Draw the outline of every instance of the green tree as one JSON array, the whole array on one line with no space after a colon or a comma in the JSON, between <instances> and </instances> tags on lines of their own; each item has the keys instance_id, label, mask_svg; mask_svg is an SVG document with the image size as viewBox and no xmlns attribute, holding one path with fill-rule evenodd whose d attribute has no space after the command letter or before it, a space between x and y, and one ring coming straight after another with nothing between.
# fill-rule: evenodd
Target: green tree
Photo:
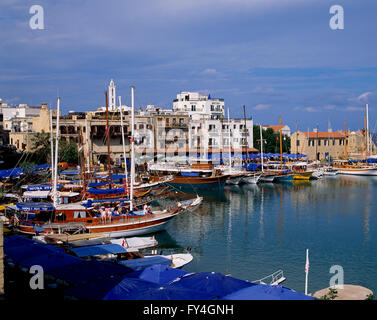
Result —
<instances>
[{"instance_id":1,"label":"green tree","mask_svg":"<svg viewBox=\"0 0 377 320\"><path fill-rule=\"evenodd\" d=\"M38 163L46 163L51 161L51 152L50 137L50 133L47 133L42 130L42 132L39 132L35 134L32 138L33 149L32 153L33 157L38 159Z\"/></svg>"},{"instance_id":2,"label":"green tree","mask_svg":"<svg viewBox=\"0 0 377 320\"><path fill-rule=\"evenodd\" d=\"M72 164L78 164L79 160L78 149L78 147L76 143L72 141L60 141L59 144L59 162L66 162Z\"/></svg>"},{"instance_id":3,"label":"green tree","mask_svg":"<svg viewBox=\"0 0 377 320\"><path fill-rule=\"evenodd\" d=\"M263 153L280 153L280 134L275 132L271 127L266 129L262 129L263 145ZM253 126L253 133L254 147L260 151L261 150L260 135L260 130L259 126ZM287 135L282 135L282 149L283 153L290 152L290 137L286 136Z\"/></svg>"}]
</instances>

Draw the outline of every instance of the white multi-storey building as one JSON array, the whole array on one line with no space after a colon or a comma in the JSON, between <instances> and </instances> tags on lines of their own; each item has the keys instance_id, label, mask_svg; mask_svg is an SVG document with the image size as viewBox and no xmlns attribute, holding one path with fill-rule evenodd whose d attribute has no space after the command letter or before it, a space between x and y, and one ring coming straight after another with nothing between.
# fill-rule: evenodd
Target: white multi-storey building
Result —
<instances>
[{"instance_id":1,"label":"white multi-storey building","mask_svg":"<svg viewBox=\"0 0 377 320\"><path fill-rule=\"evenodd\" d=\"M224 100L217 98L211 98L210 95L203 95L196 92L181 92L173 102L173 112L183 112L188 113L190 120L194 114L199 114L211 119L221 119L224 115Z\"/></svg>"},{"instance_id":2,"label":"white multi-storey building","mask_svg":"<svg viewBox=\"0 0 377 320\"><path fill-rule=\"evenodd\" d=\"M190 150L195 150L199 149L205 153L211 153L228 152L229 146L233 152L242 153L253 151L253 119L231 119L228 121L225 117L225 108L224 99L213 99L209 96L204 95L194 92L181 92L173 102L173 112L179 114L188 114L189 120L189 137L188 146Z\"/></svg>"}]
</instances>

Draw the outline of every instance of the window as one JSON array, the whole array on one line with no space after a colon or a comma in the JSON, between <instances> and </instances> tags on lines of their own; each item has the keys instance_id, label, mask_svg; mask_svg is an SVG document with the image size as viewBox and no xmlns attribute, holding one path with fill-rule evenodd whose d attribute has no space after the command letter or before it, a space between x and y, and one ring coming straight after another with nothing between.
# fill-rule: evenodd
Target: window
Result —
<instances>
[{"instance_id":1,"label":"window","mask_svg":"<svg viewBox=\"0 0 377 320\"><path fill-rule=\"evenodd\" d=\"M318 146L321 146L321 139L318 139Z\"/></svg>"},{"instance_id":2,"label":"window","mask_svg":"<svg viewBox=\"0 0 377 320\"><path fill-rule=\"evenodd\" d=\"M296 142L296 146L300 146L300 140L297 140Z\"/></svg>"},{"instance_id":3,"label":"window","mask_svg":"<svg viewBox=\"0 0 377 320\"><path fill-rule=\"evenodd\" d=\"M86 212L84 211L74 211L74 218L86 218Z\"/></svg>"},{"instance_id":4,"label":"window","mask_svg":"<svg viewBox=\"0 0 377 320\"><path fill-rule=\"evenodd\" d=\"M196 111L196 105L191 105L191 111Z\"/></svg>"}]
</instances>

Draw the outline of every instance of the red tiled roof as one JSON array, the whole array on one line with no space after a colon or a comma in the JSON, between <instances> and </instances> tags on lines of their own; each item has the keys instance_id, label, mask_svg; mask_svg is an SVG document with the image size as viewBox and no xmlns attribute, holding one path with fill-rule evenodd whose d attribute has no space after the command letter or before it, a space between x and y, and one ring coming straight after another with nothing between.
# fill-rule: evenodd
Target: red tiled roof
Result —
<instances>
[{"instance_id":1,"label":"red tiled roof","mask_svg":"<svg viewBox=\"0 0 377 320\"><path fill-rule=\"evenodd\" d=\"M344 138L344 133L338 132L303 132L307 137L312 138Z\"/></svg>"}]
</instances>

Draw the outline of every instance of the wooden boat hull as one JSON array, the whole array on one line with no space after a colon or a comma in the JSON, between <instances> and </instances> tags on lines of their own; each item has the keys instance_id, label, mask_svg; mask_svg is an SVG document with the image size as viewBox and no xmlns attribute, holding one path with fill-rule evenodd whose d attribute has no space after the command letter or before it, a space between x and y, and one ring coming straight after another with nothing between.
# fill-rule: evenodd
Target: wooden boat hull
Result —
<instances>
[{"instance_id":1,"label":"wooden boat hull","mask_svg":"<svg viewBox=\"0 0 377 320\"><path fill-rule=\"evenodd\" d=\"M121 219L110 223L93 222L92 225L86 224L85 226L89 234L94 234L112 238L136 236L158 232L164 230L176 215L178 215L180 211L179 212L170 214L165 214L159 217L134 217ZM20 233L35 235L36 233L33 226L23 225L19 225L18 229ZM45 231L39 234L58 233L57 225L51 224L42 226Z\"/></svg>"},{"instance_id":2,"label":"wooden boat hull","mask_svg":"<svg viewBox=\"0 0 377 320\"><path fill-rule=\"evenodd\" d=\"M305 172L295 172L293 178L293 180L310 180L312 176L313 172L312 171L309 171Z\"/></svg>"},{"instance_id":3,"label":"wooden boat hull","mask_svg":"<svg viewBox=\"0 0 377 320\"><path fill-rule=\"evenodd\" d=\"M210 177L193 177L179 176L175 176L173 180L167 183L167 184L180 189L185 188L193 188L194 190L199 189L203 190L207 190L215 188L223 189L225 184L226 179L228 179L229 175L222 175L224 176Z\"/></svg>"},{"instance_id":4,"label":"wooden boat hull","mask_svg":"<svg viewBox=\"0 0 377 320\"><path fill-rule=\"evenodd\" d=\"M277 182L281 182L292 181L293 180L294 174L284 174L286 175L281 175L275 176L275 180L273 180Z\"/></svg>"}]
</instances>

